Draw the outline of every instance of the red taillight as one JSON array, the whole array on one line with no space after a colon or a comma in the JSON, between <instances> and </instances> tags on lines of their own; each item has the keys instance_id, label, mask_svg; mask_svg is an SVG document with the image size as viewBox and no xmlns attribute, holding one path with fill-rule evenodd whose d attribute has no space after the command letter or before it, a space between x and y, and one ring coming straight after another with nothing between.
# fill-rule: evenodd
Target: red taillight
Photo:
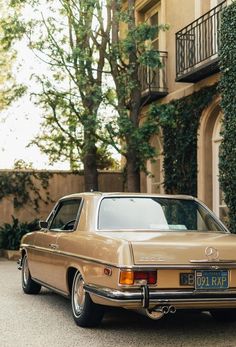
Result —
<instances>
[{"instance_id":1,"label":"red taillight","mask_svg":"<svg viewBox=\"0 0 236 347\"><path fill-rule=\"evenodd\" d=\"M119 283L125 285L131 285L140 284L142 280L143 281L146 281L147 284L156 284L157 280L157 271L140 271L122 270L120 273L120 279Z\"/></svg>"},{"instance_id":2,"label":"red taillight","mask_svg":"<svg viewBox=\"0 0 236 347\"><path fill-rule=\"evenodd\" d=\"M155 271L135 271L134 274L134 281L145 280L147 281L147 284L155 284L157 281L157 272Z\"/></svg>"}]
</instances>

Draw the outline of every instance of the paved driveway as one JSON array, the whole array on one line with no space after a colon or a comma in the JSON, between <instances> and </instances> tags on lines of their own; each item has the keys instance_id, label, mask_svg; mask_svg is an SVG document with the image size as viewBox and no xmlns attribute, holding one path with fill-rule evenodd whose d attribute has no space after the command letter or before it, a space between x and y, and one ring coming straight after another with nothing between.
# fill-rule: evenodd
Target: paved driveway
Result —
<instances>
[{"instance_id":1,"label":"paved driveway","mask_svg":"<svg viewBox=\"0 0 236 347\"><path fill-rule=\"evenodd\" d=\"M20 285L20 272L16 268L15 262L7 261L0 257L0 347L55 347L85 347L89 346L97 347L156 346L165 347L169 346L180 347L198 346L221 347L236 347L236 323L230 324L221 324L212 319L208 314L177 313L159 321L153 321L131 312L121 310L108 312L100 327L95 329L83 329L76 326L72 319L69 301L44 289L41 294L35 296L23 294Z\"/></svg>"}]
</instances>

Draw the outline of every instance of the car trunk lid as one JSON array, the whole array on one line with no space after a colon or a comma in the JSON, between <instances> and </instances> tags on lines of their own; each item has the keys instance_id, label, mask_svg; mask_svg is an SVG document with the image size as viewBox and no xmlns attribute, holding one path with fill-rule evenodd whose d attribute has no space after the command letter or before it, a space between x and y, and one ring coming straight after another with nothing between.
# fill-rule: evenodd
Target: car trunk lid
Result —
<instances>
[{"instance_id":1,"label":"car trunk lid","mask_svg":"<svg viewBox=\"0 0 236 347\"><path fill-rule=\"evenodd\" d=\"M229 234L213 233L187 232L160 232L145 240L130 240L133 254L134 264L180 264L201 263L215 261L228 263L228 262L236 261L236 235Z\"/></svg>"}]
</instances>

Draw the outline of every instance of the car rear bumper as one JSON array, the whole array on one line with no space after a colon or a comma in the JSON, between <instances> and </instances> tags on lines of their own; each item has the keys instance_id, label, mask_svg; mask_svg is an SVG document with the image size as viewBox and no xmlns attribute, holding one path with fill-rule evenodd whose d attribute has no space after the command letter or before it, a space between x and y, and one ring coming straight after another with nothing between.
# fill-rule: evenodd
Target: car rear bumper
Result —
<instances>
[{"instance_id":1,"label":"car rear bumper","mask_svg":"<svg viewBox=\"0 0 236 347\"><path fill-rule=\"evenodd\" d=\"M17 268L18 270L22 270L22 258L21 258L17 260Z\"/></svg>"},{"instance_id":2,"label":"car rear bumper","mask_svg":"<svg viewBox=\"0 0 236 347\"><path fill-rule=\"evenodd\" d=\"M231 308L236 307L236 290L229 290L217 292L203 292L192 290L177 290L175 291L171 290L161 291L163 290L154 291L149 289L148 286L144 286L138 291L124 291L114 290L107 288L101 288L89 285L85 285L84 288L91 296L93 301L104 305L125 307L129 308L150 308L161 305L169 305L174 306L177 308L202 308L200 309L209 308Z\"/></svg>"}]
</instances>

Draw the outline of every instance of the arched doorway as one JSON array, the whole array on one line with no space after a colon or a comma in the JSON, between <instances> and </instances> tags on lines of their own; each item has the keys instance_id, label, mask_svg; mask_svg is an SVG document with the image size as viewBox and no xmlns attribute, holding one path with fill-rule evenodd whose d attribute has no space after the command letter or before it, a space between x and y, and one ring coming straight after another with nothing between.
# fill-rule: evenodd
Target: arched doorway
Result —
<instances>
[{"instance_id":1,"label":"arched doorway","mask_svg":"<svg viewBox=\"0 0 236 347\"><path fill-rule=\"evenodd\" d=\"M227 217L227 208L224 201L224 194L220 188L219 179L219 158L220 144L222 139L221 134L222 121L223 115L219 103L219 98L218 98L206 109L205 109L200 120L200 124L198 142L198 196L207 206L213 210L218 217L225 221Z\"/></svg>"}]
</instances>

